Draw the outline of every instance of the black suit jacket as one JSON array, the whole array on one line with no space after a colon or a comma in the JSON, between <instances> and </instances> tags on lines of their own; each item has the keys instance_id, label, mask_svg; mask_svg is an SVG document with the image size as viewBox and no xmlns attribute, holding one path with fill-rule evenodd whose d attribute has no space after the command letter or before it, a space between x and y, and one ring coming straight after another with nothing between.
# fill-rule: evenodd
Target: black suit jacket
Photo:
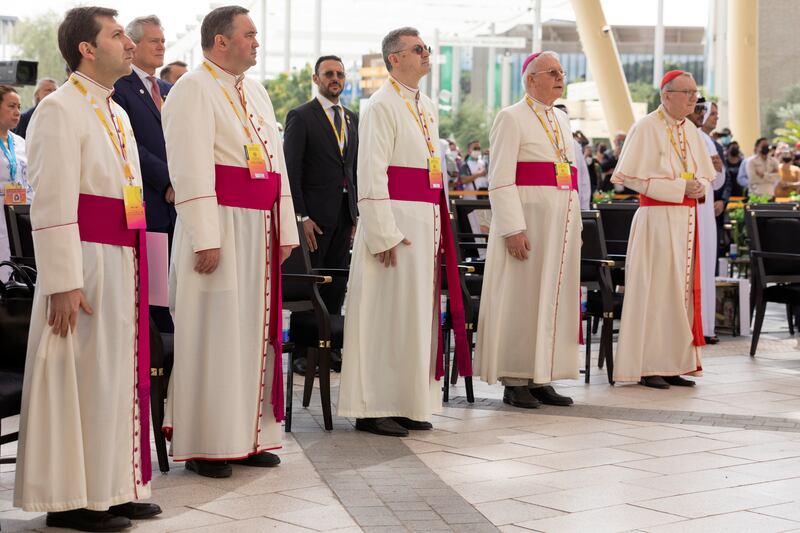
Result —
<instances>
[{"instance_id":1,"label":"black suit jacket","mask_svg":"<svg viewBox=\"0 0 800 533\"><path fill-rule=\"evenodd\" d=\"M309 217L319 225L330 227L335 225L341 206L343 190L343 181L347 181L349 212L354 224L357 216L356 203L356 168L358 145L358 116L350 110L343 108L347 134L346 152L342 156L332 127L318 99L314 99L291 110L287 115L284 136L284 153L296 214Z\"/></svg>"},{"instance_id":2,"label":"black suit jacket","mask_svg":"<svg viewBox=\"0 0 800 533\"><path fill-rule=\"evenodd\" d=\"M152 99L149 90L134 71L129 75L121 78L115 83L113 98L127 113L136 138L144 188L144 196L148 229L172 233L176 218L175 206L167 203L164 196L167 188L170 184L165 145L161 121L161 114ZM162 98L166 97L171 87L169 83L157 79Z\"/></svg>"},{"instance_id":3,"label":"black suit jacket","mask_svg":"<svg viewBox=\"0 0 800 533\"><path fill-rule=\"evenodd\" d=\"M17 127L12 130L13 132L23 138L27 137L26 136L27 128L34 112L36 108L35 104L34 106L30 108L21 114L19 123L18 123Z\"/></svg>"}]
</instances>

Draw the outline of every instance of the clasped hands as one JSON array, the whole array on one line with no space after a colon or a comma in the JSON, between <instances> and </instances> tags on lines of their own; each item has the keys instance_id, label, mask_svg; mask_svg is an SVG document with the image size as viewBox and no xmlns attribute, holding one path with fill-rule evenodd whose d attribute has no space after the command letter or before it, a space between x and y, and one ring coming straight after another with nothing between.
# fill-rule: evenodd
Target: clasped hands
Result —
<instances>
[{"instance_id":1,"label":"clasped hands","mask_svg":"<svg viewBox=\"0 0 800 533\"><path fill-rule=\"evenodd\" d=\"M704 197L706 193L705 186L700 182L696 179L686 181L685 195L690 198L695 199L700 199Z\"/></svg>"}]
</instances>

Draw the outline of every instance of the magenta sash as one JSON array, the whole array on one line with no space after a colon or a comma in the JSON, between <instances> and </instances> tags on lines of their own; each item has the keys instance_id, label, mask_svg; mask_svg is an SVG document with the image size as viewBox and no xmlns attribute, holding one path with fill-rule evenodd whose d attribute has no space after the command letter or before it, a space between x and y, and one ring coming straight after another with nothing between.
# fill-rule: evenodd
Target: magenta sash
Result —
<instances>
[{"instance_id":1,"label":"magenta sash","mask_svg":"<svg viewBox=\"0 0 800 533\"><path fill-rule=\"evenodd\" d=\"M138 288L137 303L138 315L136 341L137 345L137 389L139 409L139 432L140 462L142 481L145 484L151 480L152 474L149 431L150 362L149 308L148 297L148 271L145 229L128 230L123 200L114 198L84 194L80 194L78 205L78 227L81 241L134 248L138 264Z\"/></svg>"},{"instance_id":2,"label":"magenta sash","mask_svg":"<svg viewBox=\"0 0 800 533\"><path fill-rule=\"evenodd\" d=\"M270 303L268 337L275 353L271 401L273 405L273 414L278 422L284 421L285 416L282 365L282 310L280 248L279 238L280 224L280 201L281 175L273 172L267 172L267 179L251 179L248 168L222 165L215 165L215 186L218 205L230 207L269 211L274 209L270 242L271 257L268 259L270 271Z\"/></svg>"},{"instance_id":3,"label":"magenta sash","mask_svg":"<svg viewBox=\"0 0 800 533\"><path fill-rule=\"evenodd\" d=\"M430 189L427 169L389 166L387 170L389 195L392 200L422 202L439 205L442 238L440 252L437 256L436 272L438 277L441 261L441 255L445 255L445 264L450 300L450 311L455 338L455 356L459 373L463 377L472 376L472 366L466 332L464 304L462 296L457 257L445 192L441 189ZM435 379L440 380L444 374L443 340L440 326L435 373ZM438 290L441 292L441 281Z\"/></svg>"},{"instance_id":4,"label":"magenta sash","mask_svg":"<svg viewBox=\"0 0 800 533\"><path fill-rule=\"evenodd\" d=\"M516 186L543 186L556 187L557 184L556 179L555 164L552 162L517 162L516 171ZM577 181L577 170L575 166L570 166L572 179L571 190L578 190Z\"/></svg>"}]
</instances>

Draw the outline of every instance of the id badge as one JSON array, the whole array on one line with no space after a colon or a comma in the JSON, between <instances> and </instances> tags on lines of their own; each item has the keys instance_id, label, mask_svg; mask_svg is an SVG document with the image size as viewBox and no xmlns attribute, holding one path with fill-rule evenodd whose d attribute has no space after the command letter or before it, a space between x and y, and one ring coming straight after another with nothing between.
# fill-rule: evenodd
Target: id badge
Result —
<instances>
[{"instance_id":1,"label":"id badge","mask_svg":"<svg viewBox=\"0 0 800 533\"><path fill-rule=\"evenodd\" d=\"M687 181L690 181L694 179L694 177L695 177L693 172L681 172L681 178Z\"/></svg>"},{"instance_id":2,"label":"id badge","mask_svg":"<svg viewBox=\"0 0 800 533\"><path fill-rule=\"evenodd\" d=\"M24 186L13 182L5 185L4 190L4 201L5 205L23 205L27 203L26 190Z\"/></svg>"},{"instance_id":3,"label":"id badge","mask_svg":"<svg viewBox=\"0 0 800 533\"><path fill-rule=\"evenodd\" d=\"M146 222L144 205L143 200L143 190L141 186L135 185L125 185L123 189L123 196L126 220L128 229L146 229Z\"/></svg>"},{"instance_id":4,"label":"id badge","mask_svg":"<svg viewBox=\"0 0 800 533\"><path fill-rule=\"evenodd\" d=\"M440 157L428 157L428 163L429 185L431 189L443 189L443 177Z\"/></svg>"},{"instance_id":5,"label":"id badge","mask_svg":"<svg viewBox=\"0 0 800 533\"><path fill-rule=\"evenodd\" d=\"M555 163L556 181L557 189L564 190L570 190L572 187L572 177L570 164L565 162Z\"/></svg>"},{"instance_id":6,"label":"id badge","mask_svg":"<svg viewBox=\"0 0 800 533\"><path fill-rule=\"evenodd\" d=\"M251 179L267 179L267 170L262 147L260 143L249 143L245 145L245 152L247 164Z\"/></svg>"}]
</instances>

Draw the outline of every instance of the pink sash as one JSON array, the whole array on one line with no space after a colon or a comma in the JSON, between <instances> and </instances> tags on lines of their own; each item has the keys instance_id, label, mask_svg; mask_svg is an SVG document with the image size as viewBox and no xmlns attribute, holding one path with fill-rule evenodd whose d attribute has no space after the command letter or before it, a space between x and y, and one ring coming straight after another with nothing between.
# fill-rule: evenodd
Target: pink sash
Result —
<instances>
[{"instance_id":1,"label":"pink sash","mask_svg":"<svg viewBox=\"0 0 800 533\"><path fill-rule=\"evenodd\" d=\"M555 164L552 162L517 162L516 171L516 185L521 186L543 186L556 187L557 184L556 179ZM571 166L571 175L572 177L571 190L578 190L577 179L577 170L575 166Z\"/></svg>"},{"instance_id":2,"label":"pink sash","mask_svg":"<svg viewBox=\"0 0 800 533\"><path fill-rule=\"evenodd\" d=\"M152 477L149 430L150 363L150 349L147 258L146 241L146 230L128 230L123 200L114 198L84 194L80 194L78 205L78 227L81 241L134 248L138 264L138 296L137 300L138 316L136 339L137 347L137 389L139 409L140 463L142 481L145 485Z\"/></svg>"},{"instance_id":3,"label":"pink sash","mask_svg":"<svg viewBox=\"0 0 800 533\"><path fill-rule=\"evenodd\" d=\"M446 262L445 266L450 300L450 310L455 338L455 356L459 373L463 377L472 376L472 366L466 332L464 304L462 296L457 257L445 192L441 189L430 189L427 169L389 166L387 171L389 196L392 200L421 202L439 205L442 239L440 253L437 258L437 277L440 267L441 255L445 256ZM439 334L435 374L436 381L441 379L444 374L443 341L441 328L438 328ZM439 290L441 293L441 280Z\"/></svg>"},{"instance_id":4,"label":"pink sash","mask_svg":"<svg viewBox=\"0 0 800 533\"><path fill-rule=\"evenodd\" d=\"M268 337L275 353L271 401L273 405L273 414L279 423L285 418L282 364L282 307L280 251L279 235L280 227L280 204L281 174L269 172L267 179L252 179L246 167L215 165L217 203L224 206L267 211L274 210L270 243L271 256L269 260L270 266L270 307Z\"/></svg>"}]
</instances>

